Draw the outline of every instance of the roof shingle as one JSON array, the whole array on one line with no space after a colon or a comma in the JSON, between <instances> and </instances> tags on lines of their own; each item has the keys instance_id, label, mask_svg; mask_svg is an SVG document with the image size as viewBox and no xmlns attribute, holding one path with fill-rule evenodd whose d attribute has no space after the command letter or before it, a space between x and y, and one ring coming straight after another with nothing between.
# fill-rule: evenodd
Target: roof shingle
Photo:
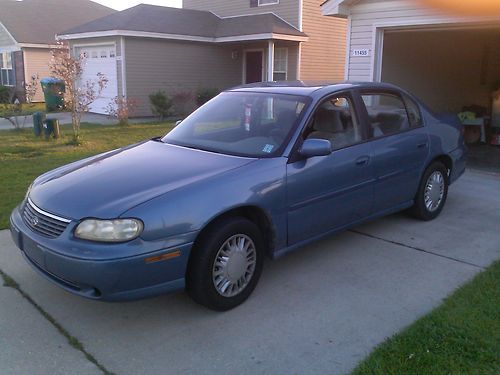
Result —
<instances>
[{"instance_id":1,"label":"roof shingle","mask_svg":"<svg viewBox=\"0 0 500 375\"><path fill-rule=\"evenodd\" d=\"M188 9L183 9L141 4L134 7L121 11L64 31L59 35L65 35L104 31L113 31L118 30L123 31L146 32L165 34L213 38L271 33L299 36L307 36L274 14L270 13L256 15L220 18L211 12Z\"/></svg>"},{"instance_id":2,"label":"roof shingle","mask_svg":"<svg viewBox=\"0 0 500 375\"><path fill-rule=\"evenodd\" d=\"M21 1L13 0L0 0L0 21L18 43L43 44L55 44L55 35L61 31L92 20L98 18L109 15L117 11L88 0L25 0Z\"/></svg>"}]
</instances>

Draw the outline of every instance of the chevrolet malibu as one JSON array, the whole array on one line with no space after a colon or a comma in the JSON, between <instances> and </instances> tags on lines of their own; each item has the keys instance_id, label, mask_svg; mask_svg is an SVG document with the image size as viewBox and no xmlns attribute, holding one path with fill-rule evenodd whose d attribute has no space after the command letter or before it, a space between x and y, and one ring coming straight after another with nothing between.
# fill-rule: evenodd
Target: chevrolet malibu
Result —
<instances>
[{"instance_id":1,"label":"chevrolet malibu","mask_svg":"<svg viewBox=\"0 0 500 375\"><path fill-rule=\"evenodd\" d=\"M13 212L10 219L12 237L28 263L43 276L68 291L94 300L117 301L144 298L185 288L194 301L216 310L231 309L246 300L255 288L262 271L264 257L277 258L310 242L369 220L406 209L419 219L430 220L439 215L446 201L448 188L463 172L465 167L465 149L460 123L434 114L410 94L392 85L371 83L311 84L297 83L270 83L239 87L222 93L196 111L166 135L63 166L38 177L29 188L25 199Z\"/></svg>"}]
</instances>

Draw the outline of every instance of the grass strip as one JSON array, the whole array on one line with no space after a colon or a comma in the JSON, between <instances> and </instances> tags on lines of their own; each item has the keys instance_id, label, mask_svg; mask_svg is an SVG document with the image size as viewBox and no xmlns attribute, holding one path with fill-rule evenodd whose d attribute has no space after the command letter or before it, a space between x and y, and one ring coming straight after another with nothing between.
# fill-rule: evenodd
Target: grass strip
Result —
<instances>
[{"instance_id":1,"label":"grass strip","mask_svg":"<svg viewBox=\"0 0 500 375\"><path fill-rule=\"evenodd\" d=\"M401 332L390 338L379 346L353 371L353 375L376 374L387 375L396 374L500 374L500 261L499 260L444 300L443 304Z\"/></svg>"}]
</instances>

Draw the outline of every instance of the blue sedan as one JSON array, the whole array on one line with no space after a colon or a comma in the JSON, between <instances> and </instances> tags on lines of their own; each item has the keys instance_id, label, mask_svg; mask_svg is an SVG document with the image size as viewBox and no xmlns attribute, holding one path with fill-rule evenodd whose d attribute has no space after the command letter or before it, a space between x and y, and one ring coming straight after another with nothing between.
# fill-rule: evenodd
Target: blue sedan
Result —
<instances>
[{"instance_id":1,"label":"blue sedan","mask_svg":"<svg viewBox=\"0 0 500 375\"><path fill-rule=\"evenodd\" d=\"M410 94L392 85L372 83L316 84L287 83L266 83L236 88L222 93L193 113L167 135L66 165L38 177L29 188L25 199L13 212L10 219L12 237L30 265L43 276L68 291L95 300L116 301L142 298L183 289L196 301L214 310L228 310L244 302L255 288L262 271L264 257L277 258L310 242L369 220L406 209L419 219L430 220L438 216L446 202L448 187L464 172L466 151L459 121L435 115Z\"/></svg>"}]
</instances>

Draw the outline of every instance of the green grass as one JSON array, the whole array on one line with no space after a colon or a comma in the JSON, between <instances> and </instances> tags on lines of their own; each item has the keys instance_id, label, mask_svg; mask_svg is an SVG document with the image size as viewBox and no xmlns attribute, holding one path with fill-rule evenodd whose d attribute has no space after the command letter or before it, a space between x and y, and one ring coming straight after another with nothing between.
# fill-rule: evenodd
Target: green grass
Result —
<instances>
[{"instance_id":1,"label":"green grass","mask_svg":"<svg viewBox=\"0 0 500 375\"><path fill-rule=\"evenodd\" d=\"M29 104L25 103L21 105L22 115L29 115L39 111L44 112L46 111L45 103L35 103ZM11 112L9 109L13 108L15 106L8 104L0 104L0 116L6 112Z\"/></svg>"},{"instance_id":2,"label":"green grass","mask_svg":"<svg viewBox=\"0 0 500 375\"><path fill-rule=\"evenodd\" d=\"M372 354L354 370L353 375L374 374L500 374L500 261L496 263L445 300L442 305L400 333L389 339L374 350Z\"/></svg>"},{"instance_id":3,"label":"green grass","mask_svg":"<svg viewBox=\"0 0 500 375\"><path fill-rule=\"evenodd\" d=\"M86 157L117 148L142 140L165 134L172 128L172 124L151 124L131 125L126 127L83 124L81 133L85 144L79 146L72 146L68 144L72 137L72 131L70 126L62 126L63 139L46 141L46 140L34 137L32 129L0 131L0 229L7 229L10 212L15 206L21 202L30 183L41 174L57 167Z\"/></svg>"}]
</instances>

